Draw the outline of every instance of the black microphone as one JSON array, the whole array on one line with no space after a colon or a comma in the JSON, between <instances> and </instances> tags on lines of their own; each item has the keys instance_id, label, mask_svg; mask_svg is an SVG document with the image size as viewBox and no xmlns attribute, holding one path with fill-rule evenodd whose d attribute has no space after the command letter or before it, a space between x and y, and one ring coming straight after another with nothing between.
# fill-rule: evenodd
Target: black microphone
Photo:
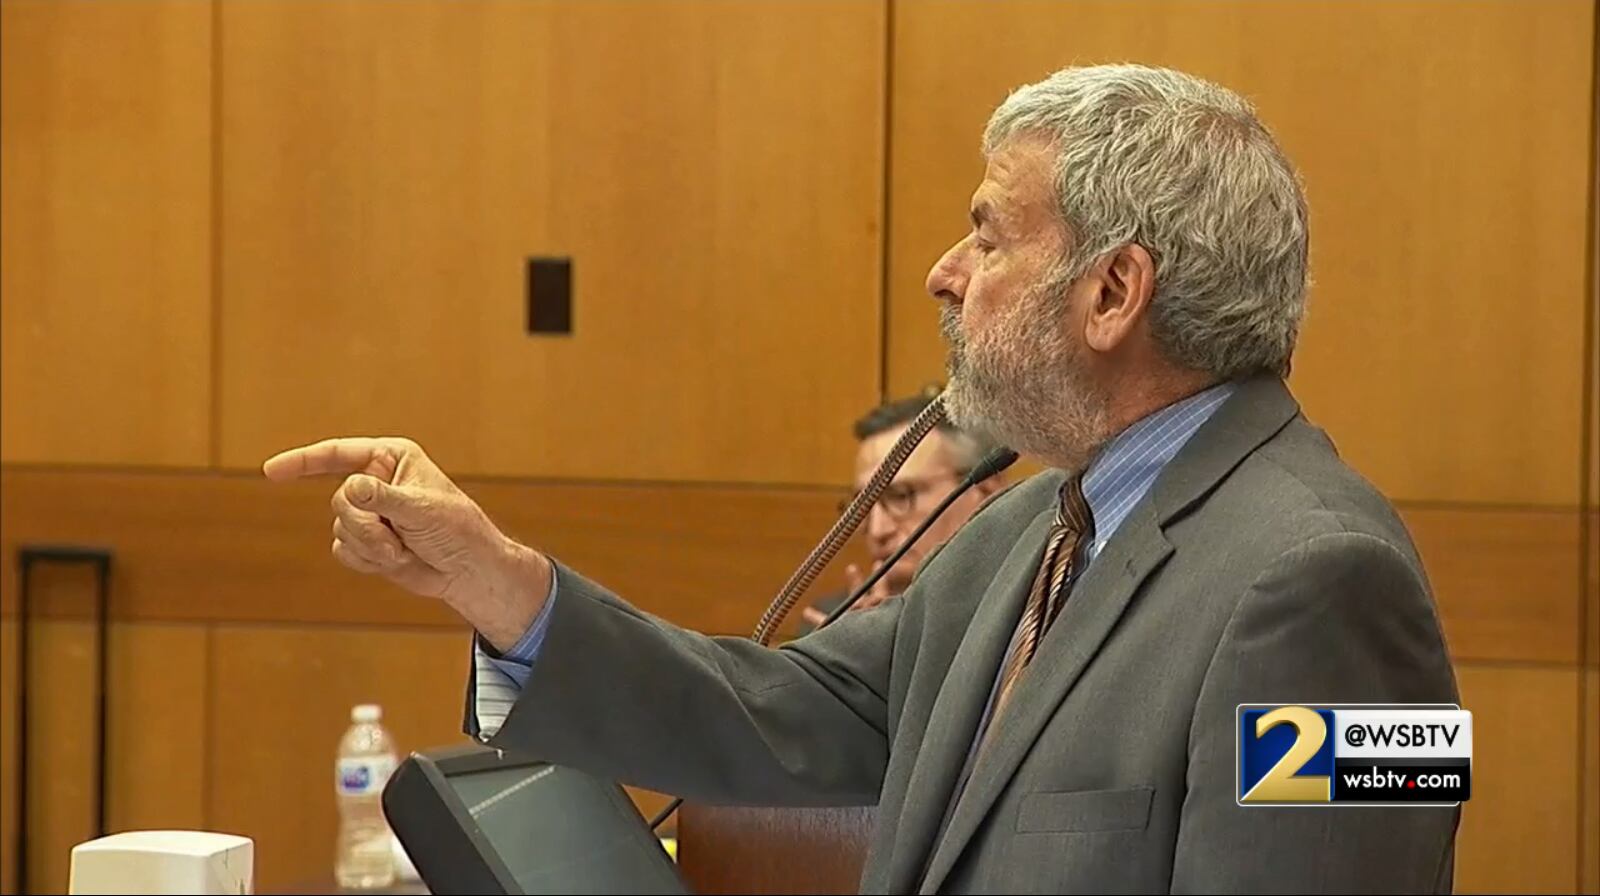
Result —
<instances>
[{"instance_id":1,"label":"black microphone","mask_svg":"<svg viewBox=\"0 0 1600 896\"><path fill-rule=\"evenodd\" d=\"M1005 470L1018 460L1018 453L1004 447L993 451L977 464L895 551L817 626L818 629L830 624L845 613L891 569L931 526L961 495L974 486ZM648 822L652 830L657 828L682 804L683 798L674 799Z\"/></svg>"}]
</instances>

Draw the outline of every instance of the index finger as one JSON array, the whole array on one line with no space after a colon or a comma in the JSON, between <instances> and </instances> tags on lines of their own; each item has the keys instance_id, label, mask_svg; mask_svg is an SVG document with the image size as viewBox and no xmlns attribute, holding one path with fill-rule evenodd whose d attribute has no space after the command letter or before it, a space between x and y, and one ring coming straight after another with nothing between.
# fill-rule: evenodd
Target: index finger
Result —
<instances>
[{"instance_id":1,"label":"index finger","mask_svg":"<svg viewBox=\"0 0 1600 896\"><path fill-rule=\"evenodd\" d=\"M390 446L382 439L363 437L327 439L307 446L286 450L266 460L262 469L267 478L274 481L285 481L310 476L332 474L348 474L363 471L381 454L392 453Z\"/></svg>"}]
</instances>

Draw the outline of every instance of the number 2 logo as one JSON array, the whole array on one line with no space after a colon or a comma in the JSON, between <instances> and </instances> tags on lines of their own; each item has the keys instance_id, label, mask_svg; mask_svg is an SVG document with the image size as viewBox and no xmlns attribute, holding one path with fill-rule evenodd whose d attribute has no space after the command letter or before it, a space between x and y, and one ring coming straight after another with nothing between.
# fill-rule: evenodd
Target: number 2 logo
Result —
<instances>
[{"instance_id":1,"label":"number 2 logo","mask_svg":"<svg viewBox=\"0 0 1600 896\"><path fill-rule=\"evenodd\" d=\"M1331 797L1331 777L1327 775L1295 775L1296 771L1302 768L1321 748L1327 736L1327 726L1322 716L1308 708L1300 706L1284 706L1262 715L1256 720L1255 735L1258 739L1280 725L1288 724L1295 730L1295 739L1287 751L1242 798L1241 802L1328 802Z\"/></svg>"}]
</instances>

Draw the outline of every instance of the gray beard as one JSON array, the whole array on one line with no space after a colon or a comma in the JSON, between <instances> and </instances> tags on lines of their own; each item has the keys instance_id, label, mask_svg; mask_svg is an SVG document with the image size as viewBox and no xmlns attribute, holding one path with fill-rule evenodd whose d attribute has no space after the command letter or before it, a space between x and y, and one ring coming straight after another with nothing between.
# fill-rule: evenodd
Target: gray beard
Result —
<instances>
[{"instance_id":1,"label":"gray beard","mask_svg":"<svg viewBox=\"0 0 1600 896\"><path fill-rule=\"evenodd\" d=\"M948 346L948 385L944 393L945 410L952 423L980 438L1070 471L1081 471L1106 436L1108 411L1106 398L1096 390L1085 369L1082 345L1068 338L1062 325L1064 284L1047 283L1021 297L970 344L959 330L960 315L953 305L943 306L940 326Z\"/></svg>"}]
</instances>

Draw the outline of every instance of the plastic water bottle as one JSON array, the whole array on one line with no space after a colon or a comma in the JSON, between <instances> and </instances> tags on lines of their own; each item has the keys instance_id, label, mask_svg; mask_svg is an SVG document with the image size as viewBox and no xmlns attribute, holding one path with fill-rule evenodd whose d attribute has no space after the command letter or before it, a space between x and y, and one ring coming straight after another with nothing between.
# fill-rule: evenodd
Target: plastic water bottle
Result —
<instances>
[{"instance_id":1,"label":"plastic water bottle","mask_svg":"<svg viewBox=\"0 0 1600 896\"><path fill-rule=\"evenodd\" d=\"M352 708L350 726L340 740L336 765L336 789L340 818L335 870L338 886L347 889L371 889L391 886L396 878L392 849L393 837L383 812L381 798L384 787L396 767L398 759L393 739L381 724L381 707L363 703Z\"/></svg>"}]
</instances>

